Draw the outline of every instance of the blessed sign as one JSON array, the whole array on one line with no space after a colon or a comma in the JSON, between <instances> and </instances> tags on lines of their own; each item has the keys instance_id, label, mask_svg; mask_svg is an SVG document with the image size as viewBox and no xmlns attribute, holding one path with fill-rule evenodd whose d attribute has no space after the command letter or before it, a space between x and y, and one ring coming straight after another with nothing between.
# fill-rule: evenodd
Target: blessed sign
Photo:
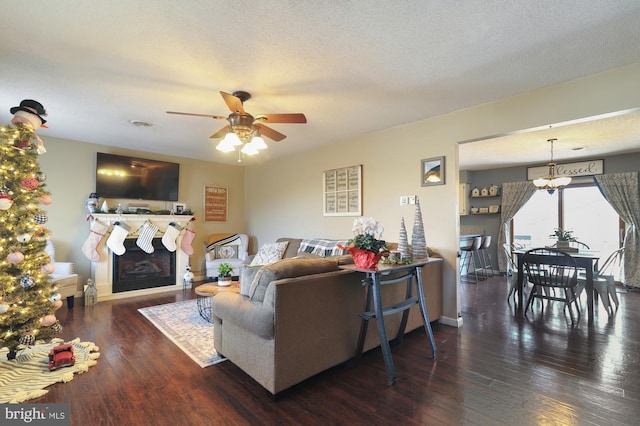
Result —
<instances>
[{"instance_id":1,"label":"blessed sign","mask_svg":"<svg viewBox=\"0 0 640 426\"><path fill-rule=\"evenodd\" d=\"M565 176L570 177L598 175L603 174L603 160L591 160L588 161L572 163L558 164L555 167L555 176ZM539 166L537 167L531 167L527 168L527 180L533 180L539 178L544 178L548 177L549 171L549 166Z\"/></svg>"}]
</instances>

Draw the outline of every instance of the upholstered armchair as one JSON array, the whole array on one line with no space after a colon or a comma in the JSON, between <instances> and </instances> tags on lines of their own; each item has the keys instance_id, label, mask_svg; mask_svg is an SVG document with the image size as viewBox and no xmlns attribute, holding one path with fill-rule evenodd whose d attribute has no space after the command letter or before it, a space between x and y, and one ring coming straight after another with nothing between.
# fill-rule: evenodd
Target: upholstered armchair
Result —
<instances>
[{"instance_id":1,"label":"upholstered armchair","mask_svg":"<svg viewBox=\"0 0 640 426\"><path fill-rule=\"evenodd\" d=\"M74 297L78 287L79 276L75 272L75 265L71 262L57 262L55 259L55 250L52 242L48 239L45 251L49 256L55 268L54 272L50 275L54 284L58 289L58 293L67 300L67 305L70 310L74 305Z\"/></svg>"},{"instance_id":2,"label":"upholstered armchair","mask_svg":"<svg viewBox=\"0 0 640 426\"><path fill-rule=\"evenodd\" d=\"M212 234L205 239L206 256L206 276L207 280L211 281L218 276L218 266L222 263L229 263L233 268L233 275L238 276L243 264L247 263L248 259L248 247L249 239L246 234Z\"/></svg>"}]
</instances>

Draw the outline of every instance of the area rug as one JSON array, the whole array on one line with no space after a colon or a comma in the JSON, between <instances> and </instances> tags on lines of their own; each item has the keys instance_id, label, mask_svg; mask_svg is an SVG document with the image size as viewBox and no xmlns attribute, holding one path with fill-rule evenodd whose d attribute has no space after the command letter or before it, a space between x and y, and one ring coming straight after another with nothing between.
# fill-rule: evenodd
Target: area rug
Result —
<instances>
[{"instance_id":1,"label":"area rug","mask_svg":"<svg viewBox=\"0 0 640 426\"><path fill-rule=\"evenodd\" d=\"M51 348L65 342L61 339L53 339L51 343L43 344L38 344L23 350L19 350L15 359L7 361L8 348L0 349L0 403L17 403L42 396L49 392L43 388L58 382L68 382L72 380L74 375L88 371L90 367L96 365L99 355L99 348L90 342L81 342L79 338L68 343L73 344L74 354L76 360L74 365L57 369L49 372L48 363L48 356Z\"/></svg>"},{"instance_id":2,"label":"area rug","mask_svg":"<svg viewBox=\"0 0 640 426\"><path fill-rule=\"evenodd\" d=\"M202 368L210 366L227 359L216 353L213 342L213 324L206 321L199 315L196 300L188 300L167 304L137 309L145 317Z\"/></svg>"}]
</instances>

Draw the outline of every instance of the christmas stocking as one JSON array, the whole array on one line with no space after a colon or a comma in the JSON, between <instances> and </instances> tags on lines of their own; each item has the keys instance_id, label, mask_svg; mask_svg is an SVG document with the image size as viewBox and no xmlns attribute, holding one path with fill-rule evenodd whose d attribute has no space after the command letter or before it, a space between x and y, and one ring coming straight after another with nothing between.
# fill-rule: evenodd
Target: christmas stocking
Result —
<instances>
[{"instance_id":1,"label":"christmas stocking","mask_svg":"<svg viewBox=\"0 0 640 426\"><path fill-rule=\"evenodd\" d=\"M169 252L174 252L176 249L176 240L182 228L181 226L171 221L167 227L162 238L162 242Z\"/></svg>"},{"instance_id":2,"label":"christmas stocking","mask_svg":"<svg viewBox=\"0 0 640 426\"><path fill-rule=\"evenodd\" d=\"M88 259L94 262L98 262L100 259L100 255L97 251L97 247L100 242L109 228L96 219L91 226L90 232L89 236L85 242L82 247L82 251Z\"/></svg>"},{"instance_id":3,"label":"christmas stocking","mask_svg":"<svg viewBox=\"0 0 640 426\"><path fill-rule=\"evenodd\" d=\"M112 250L115 254L119 256L125 253L126 250L123 243L127 236L130 230L130 226L123 222L118 221L114 222L112 231L106 242L107 247Z\"/></svg>"},{"instance_id":4,"label":"christmas stocking","mask_svg":"<svg viewBox=\"0 0 640 426\"><path fill-rule=\"evenodd\" d=\"M190 255L192 255L194 251L192 245L192 243L196 234L193 230L192 230L187 226L181 242L181 248L185 254Z\"/></svg>"},{"instance_id":5,"label":"christmas stocking","mask_svg":"<svg viewBox=\"0 0 640 426\"><path fill-rule=\"evenodd\" d=\"M150 222L146 222L143 226L141 231L137 239L136 244L144 251L149 254L153 253L154 249L152 243L153 238L159 229L156 225Z\"/></svg>"}]
</instances>

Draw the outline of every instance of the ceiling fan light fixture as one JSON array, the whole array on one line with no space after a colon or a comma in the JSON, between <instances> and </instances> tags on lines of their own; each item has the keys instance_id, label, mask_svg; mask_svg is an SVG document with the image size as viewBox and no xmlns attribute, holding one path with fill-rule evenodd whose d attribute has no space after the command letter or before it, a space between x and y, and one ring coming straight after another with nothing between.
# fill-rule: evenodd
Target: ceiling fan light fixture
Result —
<instances>
[{"instance_id":1,"label":"ceiling fan light fixture","mask_svg":"<svg viewBox=\"0 0 640 426\"><path fill-rule=\"evenodd\" d=\"M548 177L538 178L533 180L533 184L540 190L546 190L549 194L553 194L556 189L561 189L568 185L571 181L571 177L562 176L556 177L555 175L556 169L556 164L553 160L553 143L558 140L554 138L546 140L551 143L551 158L548 164Z\"/></svg>"},{"instance_id":2,"label":"ceiling fan light fixture","mask_svg":"<svg viewBox=\"0 0 640 426\"><path fill-rule=\"evenodd\" d=\"M228 132L223 140L225 143L233 147L242 145L242 143L240 139L236 133L232 131Z\"/></svg>"},{"instance_id":3,"label":"ceiling fan light fixture","mask_svg":"<svg viewBox=\"0 0 640 426\"><path fill-rule=\"evenodd\" d=\"M256 147L255 148L259 150L265 149L268 147L267 146L264 140L260 135L255 135L257 136L254 136L251 142L252 145Z\"/></svg>"},{"instance_id":4,"label":"ceiling fan light fixture","mask_svg":"<svg viewBox=\"0 0 640 426\"><path fill-rule=\"evenodd\" d=\"M230 142L226 141L226 137L225 139L221 140L216 147L216 149L220 151L225 153L234 151L236 149L235 148Z\"/></svg>"},{"instance_id":5,"label":"ceiling fan light fixture","mask_svg":"<svg viewBox=\"0 0 640 426\"><path fill-rule=\"evenodd\" d=\"M246 143L241 150L242 153L248 155L254 155L259 153L258 149L251 143Z\"/></svg>"}]
</instances>

